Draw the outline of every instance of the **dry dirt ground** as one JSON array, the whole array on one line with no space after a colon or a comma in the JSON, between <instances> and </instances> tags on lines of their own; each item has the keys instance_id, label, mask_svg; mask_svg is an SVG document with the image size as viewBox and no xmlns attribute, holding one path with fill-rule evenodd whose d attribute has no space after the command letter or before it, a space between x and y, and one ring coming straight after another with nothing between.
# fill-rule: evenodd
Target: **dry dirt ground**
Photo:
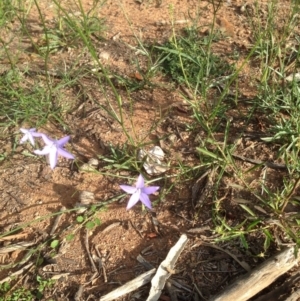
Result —
<instances>
[{"instance_id":1,"label":"dry dirt ground","mask_svg":"<svg viewBox=\"0 0 300 301\"><path fill-rule=\"evenodd\" d=\"M106 97L93 76L86 76L64 91L63 101L72 104L72 109L65 116L68 132L60 125L49 123L39 130L54 137L60 137L71 134L69 149L76 157L76 164L62 159L53 171L42 158L25 157L21 154L30 146L17 145L12 155L2 163L0 185L1 196L0 224L2 233L29 222L14 239L0 241L3 248L9 243L33 242L33 248L39 247L27 262L43 259L42 263L37 269L32 266L18 283L28 288L37 274L47 279L57 275L63 275L44 297L56 300L74 300L80 284L84 287L79 300L95 300L147 270L137 259L140 254L156 268L182 233L188 233L189 241L179 260L173 277L179 300L205 300L223 289L236 277L245 273L245 269L226 253L208 244L216 237L211 211L212 207L209 188L201 206L196 206L206 186L207 178L197 181L199 177L172 188L170 192L156 204L153 212L141 211L140 205L126 212L127 197L108 205L95 214L102 223L88 231L77 226L75 210L61 216L54 233L61 242L54 259L50 256L53 251L49 246L41 245L42 241L51 241L51 232L57 217L41 218L59 211L73 209L83 191L94 193L93 203L97 204L121 194L118 184L127 184L126 178L137 175L123 171L119 172L120 179L108 175L107 163L101 160L93 168L98 172L86 172L81 170L83 165L93 158L110 154L110 145L120 148L127 139L120 127L105 111L99 109L99 104L106 107L108 98L116 109L113 91L109 88L105 89ZM174 0L148 1L123 0L119 1L107 1L98 11L98 16L105 18L106 24L105 40L95 40L102 63L118 74L139 81L134 58L140 60L142 71L146 66L142 58L136 53L137 38L144 42L162 43L172 35L171 18L176 21L197 19L198 25L202 25L200 34L205 35L212 20L212 6L205 1ZM129 94L121 85L117 88L123 100L123 109L126 115L125 127L137 140L152 146L161 141L170 165L179 160L191 166L199 164L199 157L194 150L197 143L197 133L186 131L185 125L192 120L182 96L182 92L160 74L152 80L165 86L146 87ZM261 161L276 159L277 149L252 138L266 130L263 115L253 116L251 120L247 120L247 100L256 95L257 66L245 66L239 77L239 91L242 101L228 113L232 117L230 139L236 142L236 154ZM236 50L244 54L251 45L252 30L247 17L241 10L245 1L224 1L217 15L217 26L224 34L224 39L213 46L214 51L223 56ZM44 63L34 51L29 40L19 40L20 29L16 22L8 29L3 39L11 42L14 47L15 65L22 70L30 70L24 75L24 85L36 84L45 81L44 75L39 73ZM241 199L252 200L250 193L237 189L238 185L229 173L223 177L218 195L223 201L224 216L234 225L244 213L236 200ZM75 47L66 47L50 55L49 70L56 71L63 66L68 69L93 68L90 58L79 57L83 50ZM249 249L246 253L234 243L221 243L221 247L252 267L256 266L265 259L254 255L263 253L263 238L255 236L249 240ZM248 174L247 183L256 190L259 186L258 179L266 172L270 190L281 189L286 170L256 169ZM42 29L36 9L32 7L26 22L36 43L41 39ZM46 24L54 24L58 15L50 1L39 1ZM1 255L1 265L8 265L24 258L26 250L15 250ZM105 267L105 273L95 274L88 257L86 237L91 255L101 257ZM146 286L119 300L145 300L150 286ZM158 184L162 187L172 186L171 168ZM236 159L236 163L243 171L253 167L251 163ZM0 142L3 152L9 153L11 149L11 139ZM21 268L17 266L9 270L5 269L0 272L1 279ZM71 14L80 14L79 8L62 2ZM92 4L90 0L81 0L84 10L88 11ZM280 1L283 14L288 9L289 1ZM69 233L74 233L74 239L70 241L62 240ZM164 291L160 300L170 300L168 292ZM264 17L266 1L261 3L261 16ZM224 131L215 136L222 143ZM52 80L57 83L61 80L59 76L53 75ZM20 135L17 128L13 128L12 136ZM271 247L265 257L270 256L275 250ZM162 138L176 135L172 141ZM179 24L174 27L179 31L184 24ZM7 62L1 61L1 68L5 68ZM241 137L240 132L248 134ZM200 291L203 297L197 297Z\"/></svg>"}]
</instances>

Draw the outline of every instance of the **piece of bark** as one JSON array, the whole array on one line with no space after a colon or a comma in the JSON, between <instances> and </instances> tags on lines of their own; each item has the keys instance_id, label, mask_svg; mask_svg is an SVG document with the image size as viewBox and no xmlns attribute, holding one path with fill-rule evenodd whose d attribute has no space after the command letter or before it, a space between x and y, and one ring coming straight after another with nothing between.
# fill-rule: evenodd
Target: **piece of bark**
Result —
<instances>
[{"instance_id":1,"label":"piece of bark","mask_svg":"<svg viewBox=\"0 0 300 301\"><path fill-rule=\"evenodd\" d=\"M106 295L102 296L99 301L108 301L117 299L119 297L129 293L146 284L149 283L152 277L155 273L156 269L152 269L152 270L146 272L140 275L134 279L128 282L122 286L114 290Z\"/></svg>"},{"instance_id":2,"label":"piece of bark","mask_svg":"<svg viewBox=\"0 0 300 301\"><path fill-rule=\"evenodd\" d=\"M288 279L284 281L281 285L273 289L269 292L253 300L254 301L283 301L288 300L292 295L290 293L295 286L299 283L300 279L300 271L296 271L290 275ZM295 298L294 301L298 301ZM287 296L291 295L290 297ZM291 300L293 300L293 299L289 299Z\"/></svg>"},{"instance_id":3,"label":"piece of bark","mask_svg":"<svg viewBox=\"0 0 300 301\"><path fill-rule=\"evenodd\" d=\"M13 273L9 276L1 280L0 279L0 284L11 281L12 279L17 278L15 277L21 274L25 271L32 267L33 266L33 262L32 262L28 264L19 270Z\"/></svg>"},{"instance_id":4,"label":"piece of bark","mask_svg":"<svg viewBox=\"0 0 300 301\"><path fill-rule=\"evenodd\" d=\"M299 262L299 257L298 259L299 251L296 258L295 255L295 251L293 247L282 250L279 254L272 257L250 272L242 276L238 279L222 292L216 296L212 297L209 301L245 301L249 299L268 286L273 282L280 276L285 273L293 267Z\"/></svg>"},{"instance_id":5,"label":"piece of bark","mask_svg":"<svg viewBox=\"0 0 300 301\"><path fill-rule=\"evenodd\" d=\"M300 300L300 289L298 289L298 290L292 293L292 295L288 297L285 301L296 301Z\"/></svg>"},{"instance_id":6,"label":"piece of bark","mask_svg":"<svg viewBox=\"0 0 300 301\"><path fill-rule=\"evenodd\" d=\"M152 286L148 296L147 301L156 301L160 297L162 289L164 288L166 282L173 272L175 267L175 265L188 240L187 236L184 233L177 242L170 250L166 258L160 265L156 273L151 282Z\"/></svg>"},{"instance_id":7,"label":"piece of bark","mask_svg":"<svg viewBox=\"0 0 300 301\"><path fill-rule=\"evenodd\" d=\"M12 252L16 250L21 250L36 244L36 242L34 241L28 242L24 241L15 244L11 244L4 247L0 248L0 254L4 254Z\"/></svg>"},{"instance_id":8,"label":"piece of bark","mask_svg":"<svg viewBox=\"0 0 300 301\"><path fill-rule=\"evenodd\" d=\"M146 270L150 270L154 268L154 266L147 261L140 253L137 257L137 261L143 265Z\"/></svg>"}]
</instances>

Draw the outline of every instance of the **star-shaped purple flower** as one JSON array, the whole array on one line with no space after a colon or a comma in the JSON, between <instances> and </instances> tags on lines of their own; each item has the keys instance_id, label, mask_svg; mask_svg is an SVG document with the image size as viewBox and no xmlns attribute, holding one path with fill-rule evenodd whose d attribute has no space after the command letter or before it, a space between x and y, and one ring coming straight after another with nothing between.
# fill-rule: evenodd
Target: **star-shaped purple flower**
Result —
<instances>
[{"instance_id":1,"label":"star-shaped purple flower","mask_svg":"<svg viewBox=\"0 0 300 301\"><path fill-rule=\"evenodd\" d=\"M38 155L48 155L49 157L50 168L54 169L57 163L58 155L70 159L74 159L75 157L63 148L65 144L69 141L70 137L71 136L68 136L64 137L59 140L53 140L48 137L44 134L41 134L41 136L44 141L46 145L42 150L35 150L34 153Z\"/></svg>"},{"instance_id":2,"label":"star-shaped purple flower","mask_svg":"<svg viewBox=\"0 0 300 301\"><path fill-rule=\"evenodd\" d=\"M120 185L121 189L128 193L133 195L130 198L126 209L128 210L130 209L140 200L144 205L150 209L152 209L151 203L148 195L152 194L157 191L160 187L159 186L155 186L145 187L144 182L144 178L140 174L135 185L136 186Z\"/></svg>"},{"instance_id":3,"label":"star-shaped purple flower","mask_svg":"<svg viewBox=\"0 0 300 301\"><path fill-rule=\"evenodd\" d=\"M37 133L35 128L27 129L29 130L22 128L20 128L20 131L25 135L21 138L20 143L22 144L28 140L29 140L32 145L34 146L35 143L34 138L35 137L39 137L43 134L39 133Z\"/></svg>"}]
</instances>

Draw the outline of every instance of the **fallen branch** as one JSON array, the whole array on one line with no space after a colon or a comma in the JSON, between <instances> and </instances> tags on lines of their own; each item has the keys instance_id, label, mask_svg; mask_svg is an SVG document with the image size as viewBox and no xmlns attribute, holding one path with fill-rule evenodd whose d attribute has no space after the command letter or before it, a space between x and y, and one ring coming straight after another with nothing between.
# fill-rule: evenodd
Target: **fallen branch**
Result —
<instances>
[{"instance_id":1,"label":"fallen branch","mask_svg":"<svg viewBox=\"0 0 300 301\"><path fill-rule=\"evenodd\" d=\"M294 248L292 247L284 250L278 254L272 257L256 268L246 274L242 276L221 293L213 297L208 301L244 301L248 300L262 290L267 287L272 283L280 276L285 273L296 265L299 261L298 256L296 258L295 255Z\"/></svg>"},{"instance_id":2,"label":"fallen branch","mask_svg":"<svg viewBox=\"0 0 300 301\"><path fill-rule=\"evenodd\" d=\"M300 289L296 290L298 291L293 292L291 296L286 299L285 301L298 301L300 298Z\"/></svg>"},{"instance_id":3,"label":"fallen branch","mask_svg":"<svg viewBox=\"0 0 300 301\"><path fill-rule=\"evenodd\" d=\"M15 277L23 273L24 271L29 269L33 264L32 262L28 264L19 270L13 273L9 276L1 280L0 279L0 284L10 281L13 279L17 278Z\"/></svg>"},{"instance_id":4,"label":"fallen branch","mask_svg":"<svg viewBox=\"0 0 300 301\"><path fill-rule=\"evenodd\" d=\"M128 282L122 286L109 293L108 294L101 297L99 301L107 301L116 300L117 298L129 293L146 284L149 283L156 270L157 269L153 269L151 270L146 272L140 275L134 279Z\"/></svg>"},{"instance_id":5,"label":"fallen branch","mask_svg":"<svg viewBox=\"0 0 300 301\"><path fill-rule=\"evenodd\" d=\"M295 271L297 272L292 273L287 280L286 280L280 285L263 295L252 301L266 301L275 300L279 299L279 295L281 301L285 300L285 301L289 300L291 301L294 297L294 301L295 301L299 300L296 298L295 300L295 296L297 297L299 292L297 293L291 293L295 287L297 287L300 280L300 271ZM290 295L290 297L286 296Z\"/></svg>"},{"instance_id":6,"label":"fallen branch","mask_svg":"<svg viewBox=\"0 0 300 301\"><path fill-rule=\"evenodd\" d=\"M156 273L151 282L152 286L148 296L147 301L156 301L160 297L162 289L163 289L167 280L171 275L173 272L176 263L188 240L187 235L183 234L178 241L170 250L166 258L160 265Z\"/></svg>"},{"instance_id":7,"label":"fallen branch","mask_svg":"<svg viewBox=\"0 0 300 301\"><path fill-rule=\"evenodd\" d=\"M21 242L14 244L7 245L6 247L0 248L0 254L4 254L12 252L18 250L26 249L26 248L36 244L37 243L35 241L29 242L22 241L24 242Z\"/></svg>"}]
</instances>

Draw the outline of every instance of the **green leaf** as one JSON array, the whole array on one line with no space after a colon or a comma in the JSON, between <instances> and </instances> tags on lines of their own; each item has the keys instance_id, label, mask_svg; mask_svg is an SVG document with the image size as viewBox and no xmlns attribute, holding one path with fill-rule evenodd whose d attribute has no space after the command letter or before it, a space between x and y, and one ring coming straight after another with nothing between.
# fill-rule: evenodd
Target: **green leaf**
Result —
<instances>
[{"instance_id":1,"label":"green leaf","mask_svg":"<svg viewBox=\"0 0 300 301\"><path fill-rule=\"evenodd\" d=\"M240 208L241 207L252 216L255 217L256 217L256 214L247 206L243 204L239 204Z\"/></svg>"},{"instance_id":2,"label":"green leaf","mask_svg":"<svg viewBox=\"0 0 300 301\"><path fill-rule=\"evenodd\" d=\"M207 156L217 160L221 160L222 159L218 157L218 156L211 152L203 148L197 147L199 148L196 148L199 152Z\"/></svg>"},{"instance_id":3,"label":"green leaf","mask_svg":"<svg viewBox=\"0 0 300 301\"><path fill-rule=\"evenodd\" d=\"M93 229L95 227L95 223L92 221L88 221L90 222L87 222L85 226L86 226L87 229Z\"/></svg>"},{"instance_id":4,"label":"green leaf","mask_svg":"<svg viewBox=\"0 0 300 301\"><path fill-rule=\"evenodd\" d=\"M66 236L66 240L69 241L73 240L75 236L74 234L69 234Z\"/></svg>"},{"instance_id":5,"label":"green leaf","mask_svg":"<svg viewBox=\"0 0 300 301\"><path fill-rule=\"evenodd\" d=\"M241 233L240 238L241 242L244 248L247 249L248 249L248 244L246 240L244 235L242 234Z\"/></svg>"},{"instance_id":6,"label":"green leaf","mask_svg":"<svg viewBox=\"0 0 300 301\"><path fill-rule=\"evenodd\" d=\"M84 221L84 217L82 216L78 216L76 219L78 223L82 223Z\"/></svg>"},{"instance_id":7,"label":"green leaf","mask_svg":"<svg viewBox=\"0 0 300 301\"><path fill-rule=\"evenodd\" d=\"M100 226L101 224L101 222L99 218L95 218L94 221L97 226Z\"/></svg>"},{"instance_id":8,"label":"green leaf","mask_svg":"<svg viewBox=\"0 0 300 301\"><path fill-rule=\"evenodd\" d=\"M270 237L266 235L264 243L264 250L267 251L270 245L271 239L270 241Z\"/></svg>"},{"instance_id":9,"label":"green leaf","mask_svg":"<svg viewBox=\"0 0 300 301\"><path fill-rule=\"evenodd\" d=\"M261 223L261 220L259 219L257 220L256 220L251 223L247 226L247 231L249 231L253 229L257 224Z\"/></svg>"},{"instance_id":10,"label":"green leaf","mask_svg":"<svg viewBox=\"0 0 300 301\"><path fill-rule=\"evenodd\" d=\"M52 249L53 247L53 249L56 248L59 244L59 240L53 240L50 245Z\"/></svg>"}]
</instances>

